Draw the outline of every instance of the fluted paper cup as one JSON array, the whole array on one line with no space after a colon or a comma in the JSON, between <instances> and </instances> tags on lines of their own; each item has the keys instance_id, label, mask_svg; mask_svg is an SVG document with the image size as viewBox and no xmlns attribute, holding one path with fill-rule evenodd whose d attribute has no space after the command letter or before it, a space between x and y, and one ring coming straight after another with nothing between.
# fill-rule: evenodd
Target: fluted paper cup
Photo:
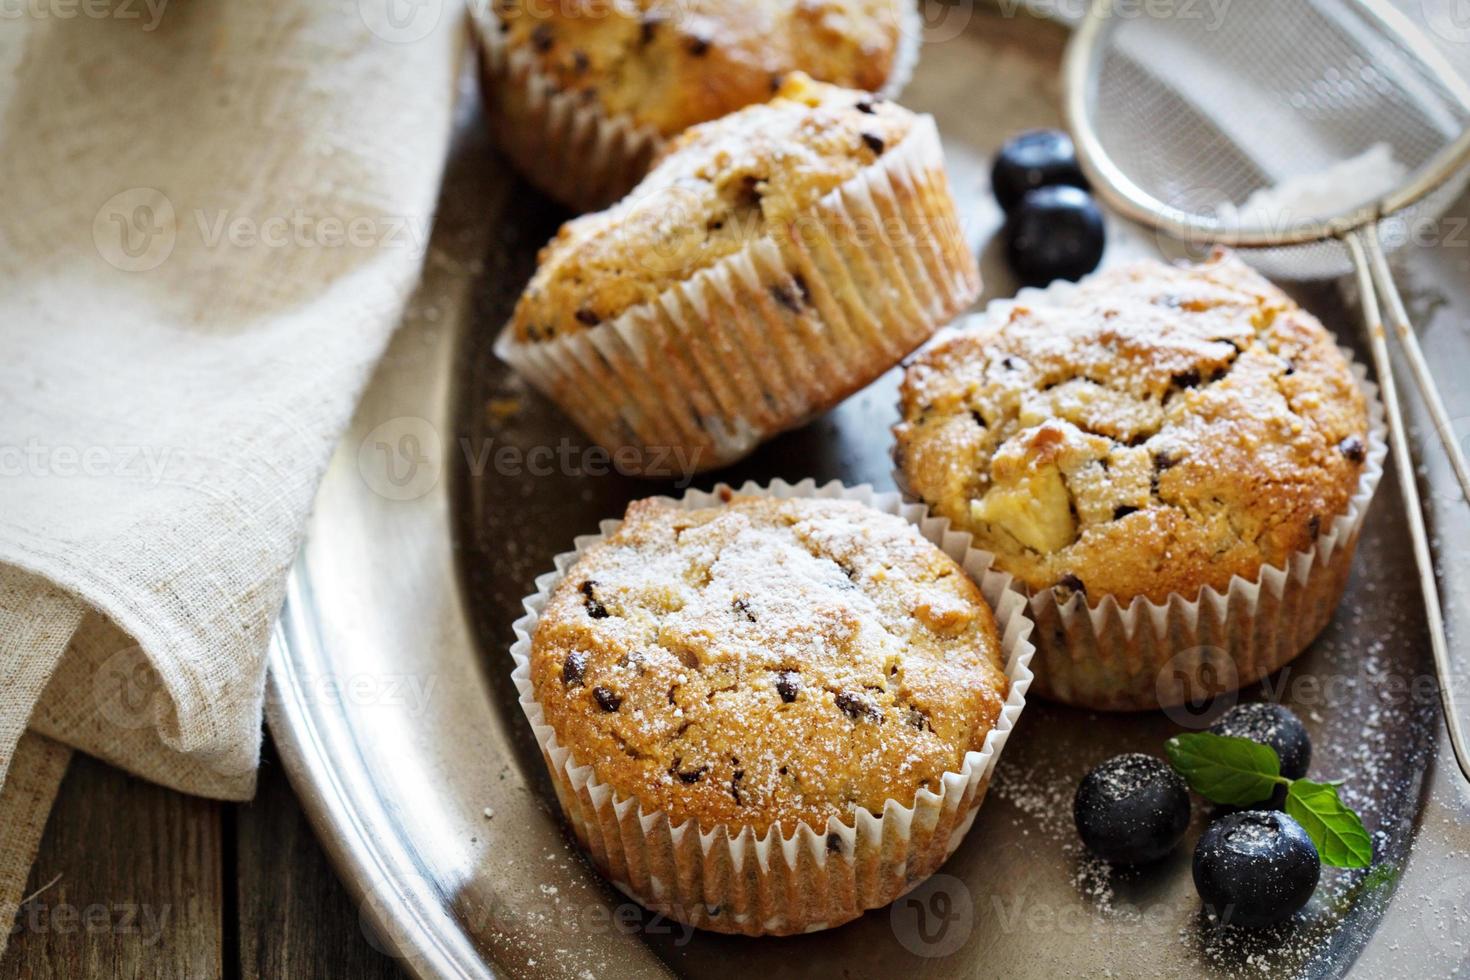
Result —
<instances>
[{"instance_id":1,"label":"fluted paper cup","mask_svg":"<svg viewBox=\"0 0 1470 980\"><path fill-rule=\"evenodd\" d=\"M644 175L667 139L652 127L641 124L628 115L606 113L599 102L585 100L578 93L561 90L527 51L510 49L487 0L471 0L471 22L478 37L483 93L489 119L499 145L524 177L548 195L579 212L602 209L623 197ZM912 77L922 43L923 22L915 4L901 7L898 45L888 83L876 94L894 99Z\"/></svg>"},{"instance_id":2,"label":"fluted paper cup","mask_svg":"<svg viewBox=\"0 0 1470 980\"><path fill-rule=\"evenodd\" d=\"M610 321L545 341L522 341L507 326L496 343L496 353L569 414L582 430L612 453L633 446L632 459L666 459L673 449L697 471L733 463L774 435L803 424L874 380L974 301L980 289L978 266L964 239L946 175L937 129L931 117L919 116L906 138L775 234L769 228L735 252L666 289L657 300L635 306ZM648 261L678 261L654 255Z\"/></svg>"},{"instance_id":3,"label":"fluted paper cup","mask_svg":"<svg viewBox=\"0 0 1470 980\"><path fill-rule=\"evenodd\" d=\"M1047 699L1098 710L1132 711L1168 708L1241 688L1274 672L1303 652L1329 623L1342 597L1366 513L1382 476L1387 449L1384 411L1375 385L1347 347L1341 348L1368 406L1367 454L1355 491L1345 511L1326 524L1311 547L1291 556L1282 566L1265 565L1252 580L1236 575L1223 592L1207 585L1192 597L1175 592L1159 603L1139 595L1125 605L1112 596L1089 597L1079 592L1061 598L1054 588L1031 589L1016 581L1015 587L1026 596L1035 627L1035 692ZM981 316L989 320L1020 302L1034 307L1061 302L1077 287L1061 281L1045 289L1024 289L1014 300L997 300ZM893 474L906 499L916 500L900 468Z\"/></svg>"},{"instance_id":4,"label":"fluted paper cup","mask_svg":"<svg viewBox=\"0 0 1470 980\"><path fill-rule=\"evenodd\" d=\"M1031 677L1031 628L1024 600L1007 575L991 567L990 556L969 547L969 535L950 530L948 522L892 493L807 481L797 484L718 486L711 492L692 491L675 503L684 509L718 506L733 494L854 500L904 519L959 563L979 586L995 613L1010 687L1002 711L980 750L967 753L959 770L944 774L937 792L922 787L911 804L889 799L878 817L864 809L846 820L835 816L819 827L801 823L790 837L783 837L778 823L759 836L749 825L674 823L665 812L645 810L635 798L623 798L597 777L594 760L578 759L558 741L535 697L529 664L533 634L551 593L585 550L617 530L621 521L604 521L599 534L576 539L574 550L555 558L556 570L537 579L537 592L524 601L527 613L514 624L513 680L553 781L562 810L593 862L618 888L648 908L695 927L751 935L782 935L828 929L890 902L934 872L957 847L972 824L1004 746L1023 709Z\"/></svg>"}]
</instances>

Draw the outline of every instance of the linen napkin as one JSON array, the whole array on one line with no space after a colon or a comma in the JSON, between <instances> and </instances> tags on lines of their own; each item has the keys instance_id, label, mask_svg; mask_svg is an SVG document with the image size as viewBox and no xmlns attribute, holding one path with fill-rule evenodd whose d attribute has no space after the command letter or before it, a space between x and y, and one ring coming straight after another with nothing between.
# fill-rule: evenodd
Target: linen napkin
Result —
<instances>
[{"instance_id":1,"label":"linen napkin","mask_svg":"<svg viewBox=\"0 0 1470 980\"><path fill-rule=\"evenodd\" d=\"M233 801L252 796L259 752L266 646L319 477L413 285L422 260L446 151L464 31L456 0L125 0L81 5L40 0L0 23L0 921L1 950L70 749L82 750L167 787Z\"/></svg>"}]
</instances>

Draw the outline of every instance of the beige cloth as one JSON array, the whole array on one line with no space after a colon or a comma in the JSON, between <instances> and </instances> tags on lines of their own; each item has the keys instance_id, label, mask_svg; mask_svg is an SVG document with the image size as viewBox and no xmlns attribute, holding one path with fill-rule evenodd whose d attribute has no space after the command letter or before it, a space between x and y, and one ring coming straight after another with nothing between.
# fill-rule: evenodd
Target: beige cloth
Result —
<instances>
[{"instance_id":1,"label":"beige cloth","mask_svg":"<svg viewBox=\"0 0 1470 980\"><path fill-rule=\"evenodd\" d=\"M259 750L266 646L314 489L420 268L448 140L463 32L460 6L450 0L251 0L145 3L35 5L0 23L0 912L15 907L70 745L172 788L228 799L250 797Z\"/></svg>"}]
</instances>

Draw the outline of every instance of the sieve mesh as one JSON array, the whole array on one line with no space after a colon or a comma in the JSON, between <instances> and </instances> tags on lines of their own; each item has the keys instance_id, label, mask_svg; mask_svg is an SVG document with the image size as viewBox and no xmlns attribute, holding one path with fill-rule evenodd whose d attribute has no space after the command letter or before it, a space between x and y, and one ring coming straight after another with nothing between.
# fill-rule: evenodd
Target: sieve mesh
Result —
<instances>
[{"instance_id":1,"label":"sieve mesh","mask_svg":"<svg viewBox=\"0 0 1470 980\"><path fill-rule=\"evenodd\" d=\"M1344 0L1233 0L1216 8L1188 0L1112 7L1099 17L1085 79L1074 96L1074 124L1092 133L1094 154L1105 157L1159 213L1172 209L1196 225L1200 239L1213 241L1221 230L1255 229L1276 235L1305 224L1322 225L1407 184L1443 158L1470 123L1470 103L1458 74L1446 70L1432 44L1377 3ZM1243 251L1244 257L1274 277L1311 278L1343 275L1351 270L1350 256L1338 241L1329 239L1306 245ZM1380 229L1385 245L1391 248L1433 232L1428 225L1463 189L1463 172L1388 219ZM1331 198L1311 206L1279 200L1242 209L1253 195L1289 181L1306 185L1314 196ZM1396 166L1349 177L1332 169L1371 153L1376 151Z\"/></svg>"}]
</instances>

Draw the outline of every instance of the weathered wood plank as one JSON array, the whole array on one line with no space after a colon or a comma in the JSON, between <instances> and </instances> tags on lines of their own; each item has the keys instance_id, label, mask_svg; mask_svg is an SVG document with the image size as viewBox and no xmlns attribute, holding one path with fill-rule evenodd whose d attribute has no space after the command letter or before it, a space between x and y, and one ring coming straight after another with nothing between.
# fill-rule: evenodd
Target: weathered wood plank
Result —
<instances>
[{"instance_id":1,"label":"weathered wood plank","mask_svg":"<svg viewBox=\"0 0 1470 980\"><path fill-rule=\"evenodd\" d=\"M98 761L77 754L61 788L26 893L40 893L21 909L6 956L0 962L0 980L99 977L132 978L209 978L222 976L224 960L221 804L179 794L128 776Z\"/></svg>"},{"instance_id":2,"label":"weathered wood plank","mask_svg":"<svg viewBox=\"0 0 1470 980\"><path fill-rule=\"evenodd\" d=\"M240 807L236 814L236 875L238 891L240 976L246 980L292 977L351 977L355 980L402 977L397 962L373 948L359 923L358 909L338 880L292 792L272 746L265 747L256 801Z\"/></svg>"}]
</instances>

